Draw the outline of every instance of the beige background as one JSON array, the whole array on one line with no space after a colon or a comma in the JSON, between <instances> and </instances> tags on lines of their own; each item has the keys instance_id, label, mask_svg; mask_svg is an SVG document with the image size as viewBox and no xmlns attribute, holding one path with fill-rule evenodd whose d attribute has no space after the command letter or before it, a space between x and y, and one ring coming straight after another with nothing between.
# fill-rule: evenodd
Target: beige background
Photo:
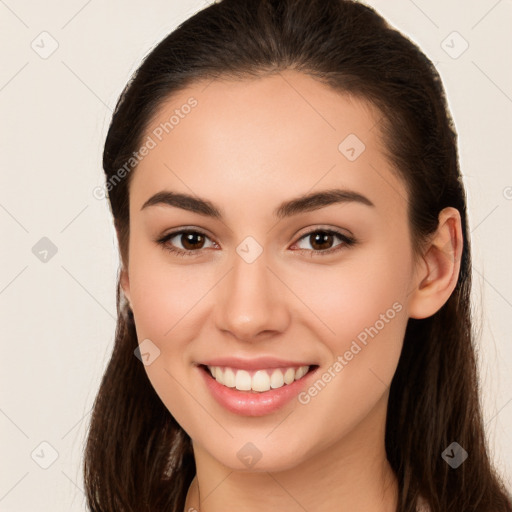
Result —
<instances>
[{"instance_id":1,"label":"beige background","mask_svg":"<svg viewBox=\"0 0 512 512\"><path fill-rule=\"evenodd\" d=\"M102 147L113 108L121 90L148 51L182 21L207 4L202 0L62 0L58 1L0 0L0 136L1 162L0 185L0 222L2 241L0 252L0 295L2 358L0 377L0 509L4 512L71 512L85 510L81 471L82 451L92 404L112 348L115 323L115 282L118 265L117 248L107 202L94 198L92 190L103 183L101 164ZM486 423L494 460L512 482L512 272L512 171L512 74L510 64L512 5L510 0L435 1L419 0L373 0L368 2L421 47L441 72L459 135L461 162L468 193L474 260L474 317L481 332L479 351ZM44 263L33 252L49 250Z\"/></svg>"}]
</instances>

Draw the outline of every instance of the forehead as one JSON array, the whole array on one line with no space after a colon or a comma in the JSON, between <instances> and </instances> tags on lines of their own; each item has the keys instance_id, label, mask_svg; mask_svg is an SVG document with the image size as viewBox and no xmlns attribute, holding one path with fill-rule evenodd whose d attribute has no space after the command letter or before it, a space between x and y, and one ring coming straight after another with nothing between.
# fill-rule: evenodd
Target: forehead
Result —
<instances>
[{"instance_id":1,"label":"forehead","mask_svg":"<svg viewBox=\"0 0 512 512\"><path fill-rule=\"evenodd\" d=\"M149 196L161 190L172 190L205 197L215 196L215 204L234 204L238 200L248 211L255 202L259 208L282 202L284 197L292 197L319 189L343 187L364 192L376 204L405 198L404 187L386 160L379 129L381 118L379 111L368 102L333 90L311 77L298 72L289 70L274 75L253 79L200 81L173 95L162 104L149 124L142 140L151 142L152 149L142 159L135 170L130 187L130 201L138 211Z\"/></svg>"}]
</instances>

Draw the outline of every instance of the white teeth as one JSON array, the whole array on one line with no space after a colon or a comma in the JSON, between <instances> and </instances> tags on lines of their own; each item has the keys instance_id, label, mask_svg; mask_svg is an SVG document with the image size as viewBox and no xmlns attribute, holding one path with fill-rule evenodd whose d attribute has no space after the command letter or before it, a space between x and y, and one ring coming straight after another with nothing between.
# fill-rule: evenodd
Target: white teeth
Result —
<instances>
[{"instance_id":1,"label":"white teeth","mask_svg":"<svg viewBox=\"0 0 512 512\"><path fill-rule=\"evenodd\" d=\"M233 388L236 386L236 378L235 374L231 368L226 368L222 377L222 373L219 368L219 373L221 374L221 378L224 378L223 379L223 384L228 387Z\"/></svg>"},{"instance_id":2,"label":"white teeth","mask_svg":"<svg viewBox=\"0 0 512 512\"><path fill-rule=\"evenodd\" d=\"M216 381L225 386L231 388L235 388L241 391L248 391L263 392L282 387L302 378L309 370L310 366L303 366L296 368L287 368L284 372L280 369L264 369L256 371L253 376L246 370L239 370L227 367L223 368L215 366L207 366Z\"/></svg>"},{"instance_id":3,"label":"white teeth","mask_svg":"<svg viewBox=\"0 0 512 512\"><path fill-rule=\"evenodd\" d=\"M274 389L282 387L284 384L284 377L283 373L279 370L274 370L269 380L269 386ZM268 374L267 377L268 379Z\"/></svg>"},{"instance_id":4,"label":"white teeth","mask_svg":"<svg viewBox=\"0 0 512 512\"><path fill-rule=\"evenodd\" d=\"M243 370L236 371L236 389L243 390L247 391L251 389L251 376L247 371ZM219 375L223 376L222 375L222 370L219 368L217 371L217 379L222 385L222 376L219 380Z\"/></svg>"},{"instance_id":5,"label":"white teeth","mask_svg":"<svg viewBox=\"0 0 512 512\"><path fill-rule=\"evenodd\" d=\"M309 368L304 366L298 369L295 376L295 380L297 380L303 377L307 372Z\"/></svg>"},{"instance_id":6,"label":"white teeth","mask_svg":"<svg viewBox=\"0 0 512 512\"><path fill-rule=\"evenodd\" d=\"M287 385L288 384L292 383L295 379L296 371L292 368L288 368L290 369L287 369L284 375L284 381Z\"/></svg>"},{"instance_id":7,"label":"white teeth","mask_svg":"<svg viewBox=\"0 0 512 512\"><path fill-rule=\"evenodd\" d=\"M262 370L258 370L252 378L251 385L251 389L254 391L263 392L269 390L272 386L274 388L279 386L273 386L270 378L266 371Z\"/></svg>"}]
</instances>

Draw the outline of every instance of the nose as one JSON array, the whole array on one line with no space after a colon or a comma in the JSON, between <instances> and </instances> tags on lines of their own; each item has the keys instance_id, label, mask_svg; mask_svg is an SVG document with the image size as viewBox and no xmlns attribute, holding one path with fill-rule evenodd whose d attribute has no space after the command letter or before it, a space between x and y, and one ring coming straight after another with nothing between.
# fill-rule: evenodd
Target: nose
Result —
<instances>
[{"instance_id":1,"label":"nose","mask_svg":"<svg viewBox=\"0 0 512 512\"><path fill-rule=\"evenodd\" d=\"M276 271L270 268L264 251L255 261L249 263L237 254L234 258L233 266L218 286L215 307L215 321L218 329L231 335L239 341L253 342L275 336L285 331L290 321L290 312L286 304L287 298L290 294L285 285L276 275Z\"/></svg>"}]
</instances>

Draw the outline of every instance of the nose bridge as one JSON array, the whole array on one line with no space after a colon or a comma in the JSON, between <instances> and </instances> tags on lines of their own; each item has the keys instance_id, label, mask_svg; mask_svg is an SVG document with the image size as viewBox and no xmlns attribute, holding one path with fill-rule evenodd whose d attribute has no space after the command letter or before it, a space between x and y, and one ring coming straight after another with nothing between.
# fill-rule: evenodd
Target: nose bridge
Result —
<instances>
[{"instance_id":1,"label":"nose bridge","mask_svg":"<svg viewBox=\"0 0 512 512\"><path fill-rule=\"evenodd\" d=\"M222 330L229 331L237 338L249 341L258 336L261 331L279 331L284 330L288 319L283 291L276 289L282 285L269 269L271 263L263 247L249 236L236 248L236 252L233 256L231 270L225 278L215 305L216 309L217 327Z\"/></svg>"}]
</instances>

